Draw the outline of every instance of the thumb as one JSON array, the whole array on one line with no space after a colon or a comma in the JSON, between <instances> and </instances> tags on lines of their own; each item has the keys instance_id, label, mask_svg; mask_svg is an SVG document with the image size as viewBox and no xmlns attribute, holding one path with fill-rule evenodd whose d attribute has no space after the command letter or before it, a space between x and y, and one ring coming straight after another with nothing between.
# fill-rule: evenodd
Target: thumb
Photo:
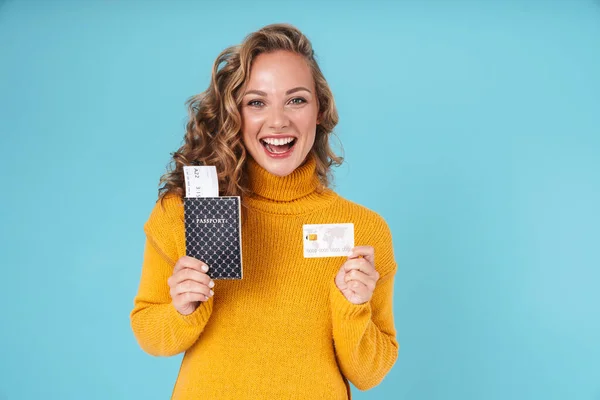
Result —
<instances>
[{"instance_id":1,"label":"thumb","mask_svg":"<svg viewBox=\"0 0 600 400\"><path fill-rule=\"evenodd\" d=\"M345 275L345 270L343 265L338 272L335 277L335 283L337 287L341 290L342 290L346 289L347 285L344 279Z\"/></svg>"}]
</instances>

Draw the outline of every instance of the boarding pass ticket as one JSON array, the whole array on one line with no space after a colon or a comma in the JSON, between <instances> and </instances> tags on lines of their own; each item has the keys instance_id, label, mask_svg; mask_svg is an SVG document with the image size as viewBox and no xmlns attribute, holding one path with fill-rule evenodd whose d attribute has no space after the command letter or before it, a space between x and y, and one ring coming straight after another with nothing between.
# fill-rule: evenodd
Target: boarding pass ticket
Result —
<instances>
[{"instance_id":1,"label":"boarding pass ticket","mask_svg":"<svg viewBox=\"0 0 600 400\"><path fill-rule=\"evenodd\" d=\"M183 166L186 192L186 198L211 197L219 197L219 183L215 166Z\"/></svg>"},{"instance_id":2,"label":"boarding pass ticket","mask_svg":"<svg viewBox=\"0 0 600 400\"><path fill-rule=\"evenodd\" d=\"M340 223L338 224L307 224L303 225L304 258L308 258L331 257L348 256L354 246L354 223Z\"/></svg>"}]
</instances>

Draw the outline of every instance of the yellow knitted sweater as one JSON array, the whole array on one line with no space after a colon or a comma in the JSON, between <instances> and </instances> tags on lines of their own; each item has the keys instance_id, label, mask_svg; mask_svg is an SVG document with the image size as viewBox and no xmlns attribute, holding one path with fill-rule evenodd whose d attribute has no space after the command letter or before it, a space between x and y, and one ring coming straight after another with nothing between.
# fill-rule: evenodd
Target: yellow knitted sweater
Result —
<instances>
[{"instance_id":1,"label":"yellow knitted sweater","mask_svg":"<svg viewBox=\"0 0 600 400\"><path fill-rule=\"evenodd\" d=\"M398 348L392 310L394 276L396 269L390 231L384 220L376 213L342 198L329 189L319 189L314 158L286 177L273 176L250 159L248 166L252 195L244 197L242 236L244 278L240 280L217 280L214 295L189 315L183 317L172 305L167 282L176 261L185 254L185 241L182 199L172 195L157 203L144 227L146 240L140 283L131 317L133 331L142 349L155 356L168 356L185 353L172 396L175 400L194 399L350 399L348 380L362 391L378 384L391 369L397 357ZM381 276L371 300L358 306L350 303L336 287L334 278L346 258L303 258L303 224L355 223L355 245L372 245L375 249L375 266Z\"/></svg>"}]
</instances>

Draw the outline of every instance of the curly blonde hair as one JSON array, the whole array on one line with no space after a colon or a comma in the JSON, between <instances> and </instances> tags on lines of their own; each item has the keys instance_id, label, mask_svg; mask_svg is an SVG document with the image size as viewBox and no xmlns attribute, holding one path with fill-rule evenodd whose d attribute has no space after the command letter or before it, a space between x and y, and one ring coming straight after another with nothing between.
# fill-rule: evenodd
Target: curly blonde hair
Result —
<instances>
[{"instance_id":1,"label":"curly blonde hair","mask_svg":"<svg viewBox=\"0 0 600 400\"><path fill-rule=\"evenodd\" d=\"M290 51L303 56L311 69L315 84L319 107L320 124L316 128L315 144L311 150L315 157L317 165L316 171L322 186L329 187L332 176L331 167L341 165L343 158L335 154L329 145L329 138L338 122L338 115L333 95L319 67L310 40L294 26L287 24L271 24L246 36L243 42L239 45L228 47L219 55L214 63L210 85L207 90L188 99L185 103L188 109L189 116L183 145L172 156L168 170L160 179L159 200L170 193L185 197L185 187L183 165L215 165L218 173L220 195L233 196L249 193L246 166L247 153L241 135L242 120L240 110L246 81L249 77L253 61L259 54L281 50Z\"/></svg>"}]
</instances>

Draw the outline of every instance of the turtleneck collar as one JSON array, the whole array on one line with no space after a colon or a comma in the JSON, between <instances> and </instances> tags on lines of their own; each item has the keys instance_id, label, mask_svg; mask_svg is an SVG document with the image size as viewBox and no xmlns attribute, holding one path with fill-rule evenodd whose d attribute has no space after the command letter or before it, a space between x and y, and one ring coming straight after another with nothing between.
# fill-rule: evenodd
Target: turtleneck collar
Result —
<instances>
[{"instance_id":1,"label":"turtleneck collar","mask_svg":"<svg viewBox=\"0 0 600 400\"><path fill-rule=\"evenodd\" d=\"M309 212L327 205L337 196L333 191L322 186L316 172L316 159L311 153L306 161L289 175L282 177L271 174L250 157L247 161L247 170L250 193L244 199L247 206L266 212L278 214L299 214Z\"/></svg>"}]
</instances>

